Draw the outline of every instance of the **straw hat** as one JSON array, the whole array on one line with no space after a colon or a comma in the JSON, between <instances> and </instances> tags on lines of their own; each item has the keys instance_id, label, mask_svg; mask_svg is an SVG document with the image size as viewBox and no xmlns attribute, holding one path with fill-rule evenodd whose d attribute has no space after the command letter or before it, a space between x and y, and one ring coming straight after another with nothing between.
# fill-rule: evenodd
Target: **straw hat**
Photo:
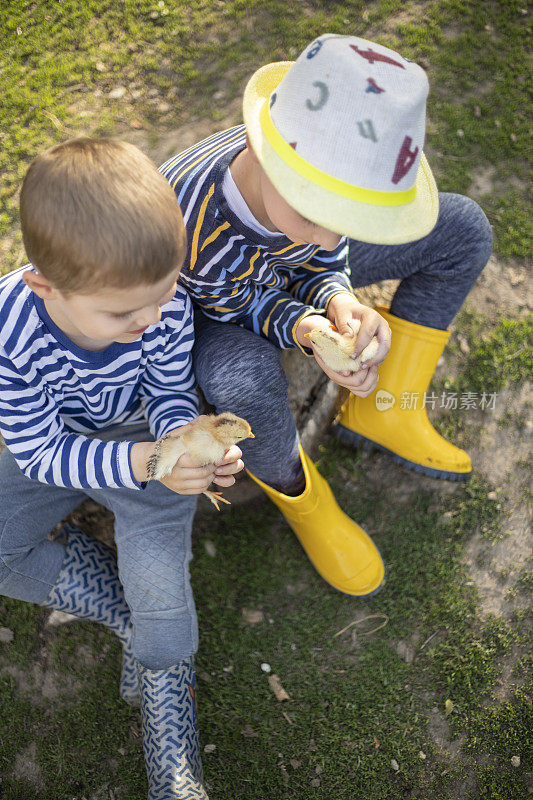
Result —
<instances>
[{"instance_id":1,"label":"straw hat","mask_svg":"<svg viewBox=\"0 0 533 800\"><path fill-rule=\"evenodd\" d=\"M382 244L400 244L421 238L432 230L438 217L438 191L431 171L422 151L425 133L425 107L429 83L423 69L382 45L358 37L326 34L314 40L294 62L279 62L266 65L254 73L247 85L243 100L244 119L251 145L268 177L285 200L302 215L323 227L361 241Z\"/></svg>"}]
</instances>

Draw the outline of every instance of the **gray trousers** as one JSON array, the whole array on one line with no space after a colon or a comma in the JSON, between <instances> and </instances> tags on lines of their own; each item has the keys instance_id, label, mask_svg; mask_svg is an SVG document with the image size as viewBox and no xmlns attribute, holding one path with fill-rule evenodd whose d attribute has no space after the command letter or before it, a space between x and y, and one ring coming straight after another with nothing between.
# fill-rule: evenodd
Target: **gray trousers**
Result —
<instances>
[{"instance_id":1,"label":"gray trousers","mask_svg":"<svg viewBox=\"0 0 533 800\"><path fill-rule=\"evenodd\" d=\"M134 624L133 653L143 665L151 669L165 669L195 653L198 645L197 618L189 579L189 563L191 559L191 529L197 498L174 493L157 481L149 482L144 490L118 488L77 490L43 484L25 477L7 448L0 455L0 594L40 604L46 600L61 570L66 548L58 541L49 541L47 536L57 524L88 496L114 513L119 575ZM108 428L98 436L110 440L148 441L152 438L146 426Z\"/></svg>"},{"instance_id":2,"label":"gray trousers","mask_svg":"<svg viewBox=\"0 0 533 800\"><path fill-rule=\"evenodd\" d=\"M231 411L248 419L256 438L240 443L246 467L260 479L279 491L296 494L303 488L304 479L298 452L298 436L287 397L287 381L280 360L281 352L274 344L250 331L235 325L212 321L198 310L195 321L196 340L193 355L197 380L207 400L218 412ZM361 287L386 279L401 279L391 305L391 312L396 316L424 326L446 330L489 258L492 248L492 232L484 213L474 201L460 195L441 193L438 222L432 232L421 240L403 245L387 246L351 241L349 258L353 288Z\"/></svg>"}]
</instances>

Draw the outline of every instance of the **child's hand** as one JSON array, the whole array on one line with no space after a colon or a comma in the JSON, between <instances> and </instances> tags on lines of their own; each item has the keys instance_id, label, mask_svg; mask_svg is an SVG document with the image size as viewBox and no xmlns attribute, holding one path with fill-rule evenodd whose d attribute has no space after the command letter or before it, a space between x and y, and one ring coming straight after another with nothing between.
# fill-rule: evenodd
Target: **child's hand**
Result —
<instances>
[{"instance_id":1,"label":"child's hand","mask_svg":"<svg viewBox=\"0 0 533 800\"><path fill-rule=\"evenodd\" d=\"M378 369L376 365L361 369L355 373L349 372L338 372L327 366L317 352L314 351L315 360L328 377L337 384L347 389L358 396L365 398L374 391L378 380ZM306 348L312 347L309 339L305 338L305 334L317 328L321 328L327 332L331 330L330 321L324 316L310 314L299 323L296 334L298 340ZM348 332L354 334L352 330L348 328ZM359 353L364 348L359 348ZM346 295L349 299L351 296Z\"/></svg>"},{"instance_id":2,"label":"child's hand","mask_svg":"<svg viewBox=\"0 0 533 800\"><path fill-rule=\"evenodd\" d=\"M365 362L365 366L370 367L378 366L385 358L390 348L391 338L390 327L386 321L377 311L361 304L348 292L335 295L329 303L327 314L328 319L332 322L341 334L349 334L353 333L350 322L355 319L361 321L361 326L358 332L354 357L359 356L374 336L378 339L379 347L374 357Z\"/></svg>"},{"instance_id":3,"label":"child's hand","mask_svg":"<svg viewBox=\"0 0 533 800\"><path fill-rule=\"evenodd\" d=\"M378 380L378 366L373 366L369 368L361 369L357 373L335 371L327 366L315 351L314 355L317 362L330 379L340 386L344 387L354 394L362 398L366 397L372 393L376 387Z\"/></svg>"},{"instance_id":4,"label":"child's hand","mask_svg":"<svg viewBox=\"0 0 533 800\"><path fill-rule=\"evenodd\" d=\"M232 486L235 482L233 475L244 469L244 464L241 458L243 453L237 445L232 445L226 453L223 459L215 465L215 475L214 482L220 486Z\"/></svg>"},{"instance_id":5,"label":"child's hand","mask_svg":"<svg viewBox=\"0 0 533 800\"><path fill-rule=\"evenodd\" d=\"M310 314L299 321L296 331L296 338L301 346L307 349L311 347L310 340L306 338L306 334L318 328L328 331L330 330L330 324L328 320L324 315L316 314Z\"/></svg>"},{"instance_id":6,"label":"child's hand","mask_svg":"<svg viewBox=\"0 0 533 800\"><path fill-rule=\"evenodd\" d=\"M159 480L174 492L181 494L201 494L213 482L220 486L225 487L233 485L235 481L233 475L242 470L244 465L241 459L242 453L238 446L234 445L229 448L224 457L219 463L199 467L188 453L183 453L178 459L171 473ZM130 459L133 473L136 480L140 483L148 480L147 463L154 450L154 442L133 443L130 453ZM176 430L183 432L191 423Z\"/></svg>"},{"instance_id":7,"label":"child's hand","mask_svg":"<svg viewBox=\"0 0 533 800\"><path fill-rule=\"evenodd\" d=\"M238 446L233 445L227 452L223 460L217 464L209 464L203 467L195 466L195 462L187 452L181 455L171 473L159 481L176 493L189 495L204 493L213 482L222 487L227 487L236 483L233 475L243 469L244 465L241 459L242 453Z\"/></svg>"}]
</instances>

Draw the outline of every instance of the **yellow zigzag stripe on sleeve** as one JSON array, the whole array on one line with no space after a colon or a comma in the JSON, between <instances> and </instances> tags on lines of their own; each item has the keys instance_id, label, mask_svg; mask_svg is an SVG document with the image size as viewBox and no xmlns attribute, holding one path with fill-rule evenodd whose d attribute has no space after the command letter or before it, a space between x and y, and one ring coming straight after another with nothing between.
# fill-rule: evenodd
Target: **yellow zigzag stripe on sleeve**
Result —
<instances>
[{"instance_id":1,"label":"yellow zigzag stripe on sleeve","mask_svg":"<svg viewBox=\"0 0 533 800\"><path fill-rule=\"evenodd\" d=\"M280 255L285 252L291 249L297 248L301 248L303 246L300 244L296 244L294 243L278 251L274 251L273 250L272 255Z\"/></svg>"},{"instance_id":2,"label":"yellow zigzag stripe on sleeve","mask_svg":"<svg viewBox=\"0 0 533 800\"><path fill-rule=\"evenodd\" d=\"M233 281L240 280L248 276L252 273L254 268L254 264L258 257L260 253L260 248L257 248L255 253L250 260L250 265L248 270L239 276L237 276L232 279Z\"/></svg>"},{"instance_id":3,"label":"yellow zigzag stripe on sleeve","mask_svg":"<svg viewBox=\"0 0 533 800\"><path fill-rule=\"evenodd\" d=\"M311 265L310 263L306 262L305 264L301 264L309 271L318 273L327 271L331 269L330 265Z\"/></svg>"},{"instance_id":4,"label":"yellow zigzag stripe on sleeve","mask_svg":"<svg viewBox=\"0 0 533 800\"><path fill-rule=\"evenodd\" d=\"M219 234L230 226L230 223L226 221L222 224L206 239L201 248L199 252L202 252L206 246L207 246L217 238Z\"/></svg>"},{"instance_id":5,"label":"yellow zigzag stripe on sleeve","mask_svg":"<svg viewBox=\"0 0 533 800\"><path fill-rule=\"evenodd\" d=\"M245 299L243 303L242 303L237 306L232 307L211 305L202 303L202 308L211 309L228 314L230 314L239 309L241 309L250 302L253 298L253 293L250 293Z\"/></svg>"},{"instance_id":6,"label":"yellow zigzag stripe on sleeve","mask_svg":"<svg viewBox=\"0 0 533 800\"><path fill-rule=\"evenodd\" d=\"M198 243L200 232L204 219L207 206L214 192L215 185L213 182L201 205L196 225L193 236L191 247L191 256L189 269L193 270L197 259Z\"/></svg>"},{"instance_id":7,"label":"yellow zigzag stripe on sleeve","mask_svg":"<svg viewBox=\"0 0 533 800\"><path fill-rule=\"evenodd\" d=\"M282 303L290 302L285 298L281 298L283 299L278 300L274 306L271 310L262 327L262 331L265 336L268 336L269 325L271 316L277 307Z\"/></svg>"}]
</instances>

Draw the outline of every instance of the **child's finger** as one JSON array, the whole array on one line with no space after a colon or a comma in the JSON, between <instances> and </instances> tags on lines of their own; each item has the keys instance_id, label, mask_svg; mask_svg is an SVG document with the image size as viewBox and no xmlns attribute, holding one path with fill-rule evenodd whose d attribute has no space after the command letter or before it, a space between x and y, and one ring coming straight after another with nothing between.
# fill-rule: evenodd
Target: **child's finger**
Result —
<instances>
[{"instance_id":1,"label":"child's finger","mask_svg":"<svg viewBox=\"0 0 533 800\"><path fill-rule=\"evenodd\" d=\"M359 388L365 381L369 370L365 368L361 368L358 372L354 373L350 373L350 377L344 384L349 388Z\"/></svg>"},{"instance_id":2,"label":"child's finger","mask_svg":"<svg viewBox=\"0 0 533 800\"><path fill-rule=\"evenodd\" d=\"M391 344L391 329L385 320L381 320L376 333L379 344L379 348L375 356L372 360L373 364L377 365L381 363L389 352Z\"/></svg>"},{"instance_id":3,"label":"child's finger","mask_svg":"<svg viewBox=\"0 0 533 800\"><path fill-rule=\"evenodd\" d=\"M353 390L359 397L364 398L368 396L376 387L378 380L378 368L375 365L367 370L364 381L357 387Z\"/></svg>"},{"instance_id":4,"label":"child's finger","mask_svg":"<svg viewBox=\"0 0 533 800\"><path fill-rule=\"evenodd\" d=\"M168 488L177 493L189 495L199 494L207 490L212 483L212 480L204 480L200 482L196 481L185 481L164 479L165 484Z\"/></svg>"},{"instance_id":5,"label":"child's finger","mask_svg":"<svg viewBox=\"0 0 533 800\"><path fill-rule=\"evenodd\" d=\"M217 467L225 465L239 460L242 456L242 452L237 445L232 445L226 452L222 460L216 463Z\"/></svg>"},{"instance_id":6,"label":"child's finger","mask_svg":"<svg viewBox=\"0 0 533 800\"><path fill-rule=\"evenodd\" d=\"M206 477L200 478L184 478L181 476L173 482L177 485L179 485L187 489L195 489L200 492L203 491L212 483L215 476L212 472L211 474Z\"/></svg>"},{"instance_id":7,"label":"child's finger","mask_svg":"<svg viewBox=\"0 0 533 800\"><path fill-rule=\"evenodd\" d=\"M237 461L232 461L231 463L220 466L215 469L215 476L224 476L231 475L235 474L239 472L244 468L244 464L242 460L238 459Z\"/></svg>"},{"instance_id":8,"label":"child's finger","mask_svg":"<svg viewBox=\"0 0 533 800\"><path fill-rule=\"evenodd\" d=\"M365 359L362 363L363 368L368 368L374 366L379 366L383 362L387 355L389 351L390 347L390 336L389 340L384 342L379 342L378 338L378 348L375 354L372 358Z\"/></svg>"},{"instance_id":9,"label":"child's finger","mask_svg":"<svg viewBox=\"0 0 533 800\"><path fill-rule=\"evenodd\" d=\"M358 357L368 345L375 335L377 330L377 324L370 322L365 318L362 322L361 327L357 336L356 345L353 358Z\"/></svg>"},{"instance_id":10,"label":"child's finger","mask_svg":"<svg viewBox=\"0 0 533 800\"><path fill-rule=\"evenodd\" d=\"M173 469L173 473L182 475L183 478L200 480L205 478L209 475L214 473L214 465L210 464L203 466L198 466L198 463L193 460L188 453L181 455Z\"/></svg>"},{"instance_id":11,"label":"child's finger","mask_svg":"<svg viewBox=\"0 0 533 800\"><path fill-rule=\"evenodd\" d=\"M335 314L335 326L341 335L353 335L353 329L351 323L353 320L352 313L351 309L342 309Z\"/></svg>"},{"instance_id":12,"label":"child's finger","mask_svg":"<svg viewBox=\"0 0 533 800\"><path fill-rule=\"evenodd\" d=\"M373 380L373 375L377 374L377 367L372 367L374 368L362 369L356 373L352 374L349 380L344 380L341 384L350 391L358 395L362 392L366 391Z\"/></svg>"},{"instance_id":13,"label":"child's finger","mask_svg":"<svg viewBox=\"0 0 533 800\"><path fill-rule=\"evenodd\" d=\"M227 487L231 486L235 483L235 479L232 475L230 476L224 476L216 477L213 482L219 486L223 487Z\"/></svg>"},{"instance_id":14,"label":"child's finger","mask_svg":"<svg viewBox=\"0 0 533 800\"><path fill-rule=\"evenodd\" d=\"M351 391L353 387L357 388L364 379L366 374L366 369L360 369L355 373L348 371L335 371L329 368L322 360L319 355L315 353L315 358L318 364L328 377L338 385L347 388Z\"/></svg>"}]
</instances>

